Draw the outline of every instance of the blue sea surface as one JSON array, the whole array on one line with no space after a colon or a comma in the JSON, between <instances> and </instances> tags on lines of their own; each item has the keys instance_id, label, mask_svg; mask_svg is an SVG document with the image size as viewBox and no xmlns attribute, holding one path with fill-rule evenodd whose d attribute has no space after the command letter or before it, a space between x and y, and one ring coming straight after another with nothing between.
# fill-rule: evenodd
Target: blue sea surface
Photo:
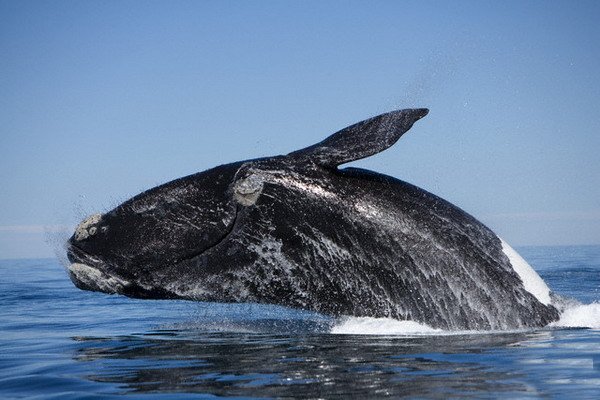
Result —
<instances>
[{"instance_id":1,"label":"blue sea surface","mask_svg":"<svg viewBox=\"0 0 600 400\"><path fill-rule=\"evenodd\" d=\"M548 328L531 331L488 333L462 333L390 335L382 322L380 335L331 334L331 328L338 322L326 316L272 306L139 300L78 290L71 283L63 267L54 259L0 260L0 398L78 399L109 398L156 399L201 398L379 398L386 397L437 398L561 398L600 399L600 333L597 308L581 308L574 319L595 329L573 328ZM556 293L589 304L600 302L600 246L580 247L535 247L518 249Z\"/></svg>"}]
</instances>

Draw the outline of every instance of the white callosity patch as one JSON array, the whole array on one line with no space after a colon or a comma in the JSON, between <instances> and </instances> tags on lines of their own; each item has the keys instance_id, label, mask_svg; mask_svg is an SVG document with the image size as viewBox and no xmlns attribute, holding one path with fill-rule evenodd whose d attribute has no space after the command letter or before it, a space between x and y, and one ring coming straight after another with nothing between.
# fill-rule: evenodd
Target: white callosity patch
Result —
<instances>
[{"instance_id":1,"label":"white callosity patch","mask_svg":"<svg viewBox=\"0 0 600 400\"><path fill-rule=\"evenodd\" d=\"M86 239L90 236L96 234L97 230L95 226L101 219L101 214L94 214L87 218L78 225L75 231L74 238L79 241Z\"/></svg>"},{"instance_id":2,"label":"white callosity patch","mask_svg":"<svg viewBox=\"0 0 600 400\"><path fill-rule=\"evenodd\" d=\"M241 204L245 206L249 206L255 204L262 190L263 186L263 177L257 174L253 174L235 183L234 194L237 201Z\"/></svg>"},{"instance_id":3,"label":"white callosity patch","mask_svg":"<svg viewBox=\"0 0 600 400\"><path fill-rule=\"evenodd\" d=\"M520 277L525 289L533 295L543 304L547 305L551 304L550 289L542 279L528 263L509 245L505 241L501 239L503 253L508 257L514 270Z\"/></svg>"},{"instance_id":4,"label":"white callosity patch","mask_svg":"<svg viewBox=\"0 0 600 400\"><path fill-rule=\"evenodd\" d=\"M80 263L72 263L68 268L71 274L73 274L76 280L83 283L88 286L107 293L116 293L123 289L128 283L128 282L120 278L109 275L96 268Z\"/></svg>"}]
</instances>

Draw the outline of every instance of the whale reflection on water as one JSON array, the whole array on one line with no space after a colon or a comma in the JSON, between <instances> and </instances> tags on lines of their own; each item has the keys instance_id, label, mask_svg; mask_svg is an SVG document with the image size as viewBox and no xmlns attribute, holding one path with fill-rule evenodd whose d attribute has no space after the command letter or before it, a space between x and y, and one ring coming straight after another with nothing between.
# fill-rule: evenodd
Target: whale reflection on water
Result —
<instances>
[{"instance_id":1,"label":"whale reflection on water","mask_svg":"<svg viewBox=\"0 0 600 400\"><path fill-rule=\"evenodd\" d=\"M116 337L76 337L78 348L73 358L90 364L90 374L85 377L94 382L118 384L125 392L148 393L201 393L219 396L292 397L300 393L309 398L337 395L366 397L373 396L477 397L491 392L524 396L532 389L523 383L523 375L497 365L499 351L516 347L540 346L552 336L551 331L464 335L403 337L336 335L318 333L322 325L297 321L288 326L288 330L295 330L300 334L277 333L283 321L263 320L252 328L263 332L248 332L249 326L222 327L193 324L175 329L154 331L150 334Z\"/></svg>"}]
</instances>

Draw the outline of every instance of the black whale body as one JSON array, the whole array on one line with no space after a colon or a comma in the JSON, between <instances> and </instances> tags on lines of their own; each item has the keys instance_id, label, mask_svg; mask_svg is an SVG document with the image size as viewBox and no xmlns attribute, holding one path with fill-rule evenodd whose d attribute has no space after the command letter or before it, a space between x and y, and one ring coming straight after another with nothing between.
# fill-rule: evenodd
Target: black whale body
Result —
<instances>
[{"instance_id":1,"label":"black whale body","mask_svg":"<svg viewBox=\"0 0 600 400\"><path fill-rule=\"evenodd\" d=\"M68 244L69 270L72 281L80 288L143 298L179 298L204 301L271 303L336 315L387 317L418 322L445 329L506 329L543 326L559 318L557 309L528 288L501 240L489 229L470 215L446 201L415 186L388 176L354 168L337 169L338 165L374 154L391 146L419 119L428 114L426 109L408 109L381 115L351 126L310 147L286 155L227 164L170 182L142 193L103 215L95 215L80 223Z\"/></svg>"}]
</instances>

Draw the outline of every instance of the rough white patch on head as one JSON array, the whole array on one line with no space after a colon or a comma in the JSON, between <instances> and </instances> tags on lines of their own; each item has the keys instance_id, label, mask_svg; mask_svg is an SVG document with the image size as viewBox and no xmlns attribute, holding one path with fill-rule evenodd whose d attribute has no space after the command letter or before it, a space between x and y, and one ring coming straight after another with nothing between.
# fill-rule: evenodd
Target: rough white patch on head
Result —
<instances>
[{"instance_id":1,"label":"rough white patch on head","mask_svg":"<svg viewBox=\"0 0 600 400\"><path fill-rule=\"evenodd\" d=\"M522 280L524 288L543 304L547 305L551 304L550 289L542 279L528 263L510 246L504 240L500 239L502 244L502 249L504 253L508 258L514 270Z\"/></svg>"},{"instance_id":2,"label":"rough white patch on head","mask_svg":"<svg viewBox=\"0 0 600 400\"><path fill-rule=\"evenodd\" d=\"M253 174L249 176L236 182L234 188L234 195L237 201L241 204L245 206L249 206L255 204L262 191L264 182L263 177L257 174Z\"/></svg>"},{"instance_id":3,"label":"rough white patch on head","mask_svg":"<svg viewBox=\"0 0 600 400\"><path fill-rule=\"evenodd\" d=\"M79 241L83 240L96 233L97 229L92 225L96 225L101 219L102 215L98 213L90 216L80 223L77 227L74 234L75 240Z\"/></svg>"},{"instance_id":4,"label":"rough white patch on head","mask_svg":"<svg viewBox=\"0 0 600 400\"><path fill-rule=\"evenodd\" d=\"M89 286L107 293L116 293L121 290L128 284L128 282L120 278L106 274L98 269L81 263L73 263L68 266L69 271L79 281Z\"/></svg>"}]
</instances>

